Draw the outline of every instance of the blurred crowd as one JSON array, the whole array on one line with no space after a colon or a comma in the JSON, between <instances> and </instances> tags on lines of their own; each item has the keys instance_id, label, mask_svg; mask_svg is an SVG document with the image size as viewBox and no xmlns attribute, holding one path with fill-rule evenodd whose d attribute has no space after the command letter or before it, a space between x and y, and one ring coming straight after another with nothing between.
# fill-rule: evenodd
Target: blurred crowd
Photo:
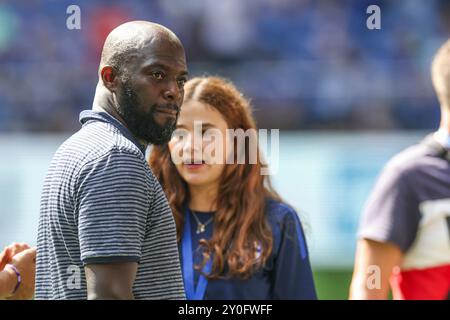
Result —
<instances>
[{"instance_id":1,"label":"blurred crowd","mask_svg":"<svg viewBox=\"0 0 450 320\"><path fill-rule=\"evenodd\" d=\"M77 120L80 111L91 107L96 82L101 45L108 32L116 26L126 21L140 19L158 22L174 30L185 45L191 75L218 74L232 79L253 102L259 127L300 130L323 129L353 130L362 129L431 129L437 127L439 116L438 102L434 95L429 74L431 60L435 51L450 35L450 0L392 0L388 1L344 0L133 0L129 1L93 0L30 0L0 2L0 132L74 131L80 126ZM381 30L370 30L366 28L367 8L372 3L381 7ZM81 8L81 30L70 30L66 28L67 8L72 3Z\"/></svg>"}]
</instances>

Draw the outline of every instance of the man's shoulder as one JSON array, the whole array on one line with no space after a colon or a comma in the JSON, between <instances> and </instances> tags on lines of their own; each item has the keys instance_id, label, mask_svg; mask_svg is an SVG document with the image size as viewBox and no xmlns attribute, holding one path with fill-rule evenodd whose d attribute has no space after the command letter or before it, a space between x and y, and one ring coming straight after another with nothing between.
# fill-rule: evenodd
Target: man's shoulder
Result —
<instances>
[{"instance_id":1,"label":"man's shoulder","mask_svg":"<svg viewBox=\"0 0 450 320\"><path fill-rule=\"evenodd\" d=\"M428 144L429 138L423 141L408 147L394 156L389 160L385 166L384 171L388 171L390 174L394 173L399 176L406 176L417 173L419 171L426 169L430 166L430 159L437 158L437 151Z\"/></svg>"},{"instance_id":2,"label":"man's shoulder","mask_svg":"<svg viewBox=\"0 0 450 320\"><path fill-rule=\"evenodd\" d=\"M94 122L84 126L77 132L67 139L60 147L57 152L59 157L68 158L68 160L77 162L81 166L99 159L110 156L117 157L125 157L140 163L145 162L145 157L135 144L121 134L119 130L110 124L102 122Z\"/></svg>"}]
</instances>

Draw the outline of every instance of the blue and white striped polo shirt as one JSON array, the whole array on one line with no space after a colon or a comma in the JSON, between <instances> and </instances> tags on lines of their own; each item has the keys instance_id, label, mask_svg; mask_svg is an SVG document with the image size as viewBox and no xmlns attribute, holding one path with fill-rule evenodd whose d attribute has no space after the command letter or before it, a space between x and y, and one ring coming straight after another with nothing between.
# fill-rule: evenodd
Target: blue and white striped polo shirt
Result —
<instances>
[{"instance_id":1,"label":"blue and white striped polo shirt","mask_svg":"<svg viewBox=\"0 0 450 320\"><path fill-rule=\"evenodd\" d=\"M148 166L144 156L145 149L120 122L107 113L87 110L80 114L81 129L62 144L55 154L47 174L42 192L38 236L36 278L36 299L86 299L87 295L84 265L91 263L139 262L133 292L136 299L184 299L185 297L176 239L176 229L172 214L166 198L160 185Z\"/></svg>"}]
</instances>

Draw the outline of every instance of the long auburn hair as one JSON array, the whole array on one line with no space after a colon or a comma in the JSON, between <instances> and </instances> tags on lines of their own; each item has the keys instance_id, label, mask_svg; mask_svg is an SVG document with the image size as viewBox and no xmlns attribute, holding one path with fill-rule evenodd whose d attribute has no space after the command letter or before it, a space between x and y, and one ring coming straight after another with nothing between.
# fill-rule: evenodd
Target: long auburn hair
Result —
<instances>
[{"instance_id":1,"label":"long auburn hair","mask_svg":"<svg viewBox=\"0 0 450 320\"><path fill-rule=\"evenodd\" d=\"M210 279L236 277L243 279L250 277L253 272L262 267L272 252L273 242L272 233L265 214L267 198L282 201L271 185L269 176L259 174L264 166L259 159L259 145L257 149L257 164L249 164L247 160L249 156L249 144L246 138L245 143L245 151L246 159L245 164L239 164L235 161L231 164L227 164L222 173L217 197L215 201L217 210L214 215L214 230L211 240L201 240L200 244L203 248L203 263L195 268L200 271L213 254L213 262L211 272L206 276ZM184 102L192 100L207 104L219 112L227 123L229 129L256 129L255 121L253 117L250 103L231 82L219 77L206 76L193 78L185 84L185 93ZM177 241L181 240L184 223L184 211L189 201L189 191L187 183L182 179L172 161L168 145L154 146L149 158L149 164L164 190L174 215L174 219L177 227ZM235 158L237 144L235 136Z\"/></svg>"}]
</instances>

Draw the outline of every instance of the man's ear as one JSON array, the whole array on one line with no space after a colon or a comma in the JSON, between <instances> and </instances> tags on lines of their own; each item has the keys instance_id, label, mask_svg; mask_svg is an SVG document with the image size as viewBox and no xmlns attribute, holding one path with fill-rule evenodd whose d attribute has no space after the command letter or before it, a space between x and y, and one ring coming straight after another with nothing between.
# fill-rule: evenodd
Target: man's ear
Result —
<instances>
[{"instance_id":1,"label":"man's ear","mask_svg":"<svg viewBox=\"0 0 450 320\"><path fill-rule=\"evenodd\" d=\"M105 87L112 92L116 92L116 91L118 84L119 78L116 71L113 67L109 66L104 66L101 70L100 74L101 76L102 81Z\"/></svg>"}]
</instances>

